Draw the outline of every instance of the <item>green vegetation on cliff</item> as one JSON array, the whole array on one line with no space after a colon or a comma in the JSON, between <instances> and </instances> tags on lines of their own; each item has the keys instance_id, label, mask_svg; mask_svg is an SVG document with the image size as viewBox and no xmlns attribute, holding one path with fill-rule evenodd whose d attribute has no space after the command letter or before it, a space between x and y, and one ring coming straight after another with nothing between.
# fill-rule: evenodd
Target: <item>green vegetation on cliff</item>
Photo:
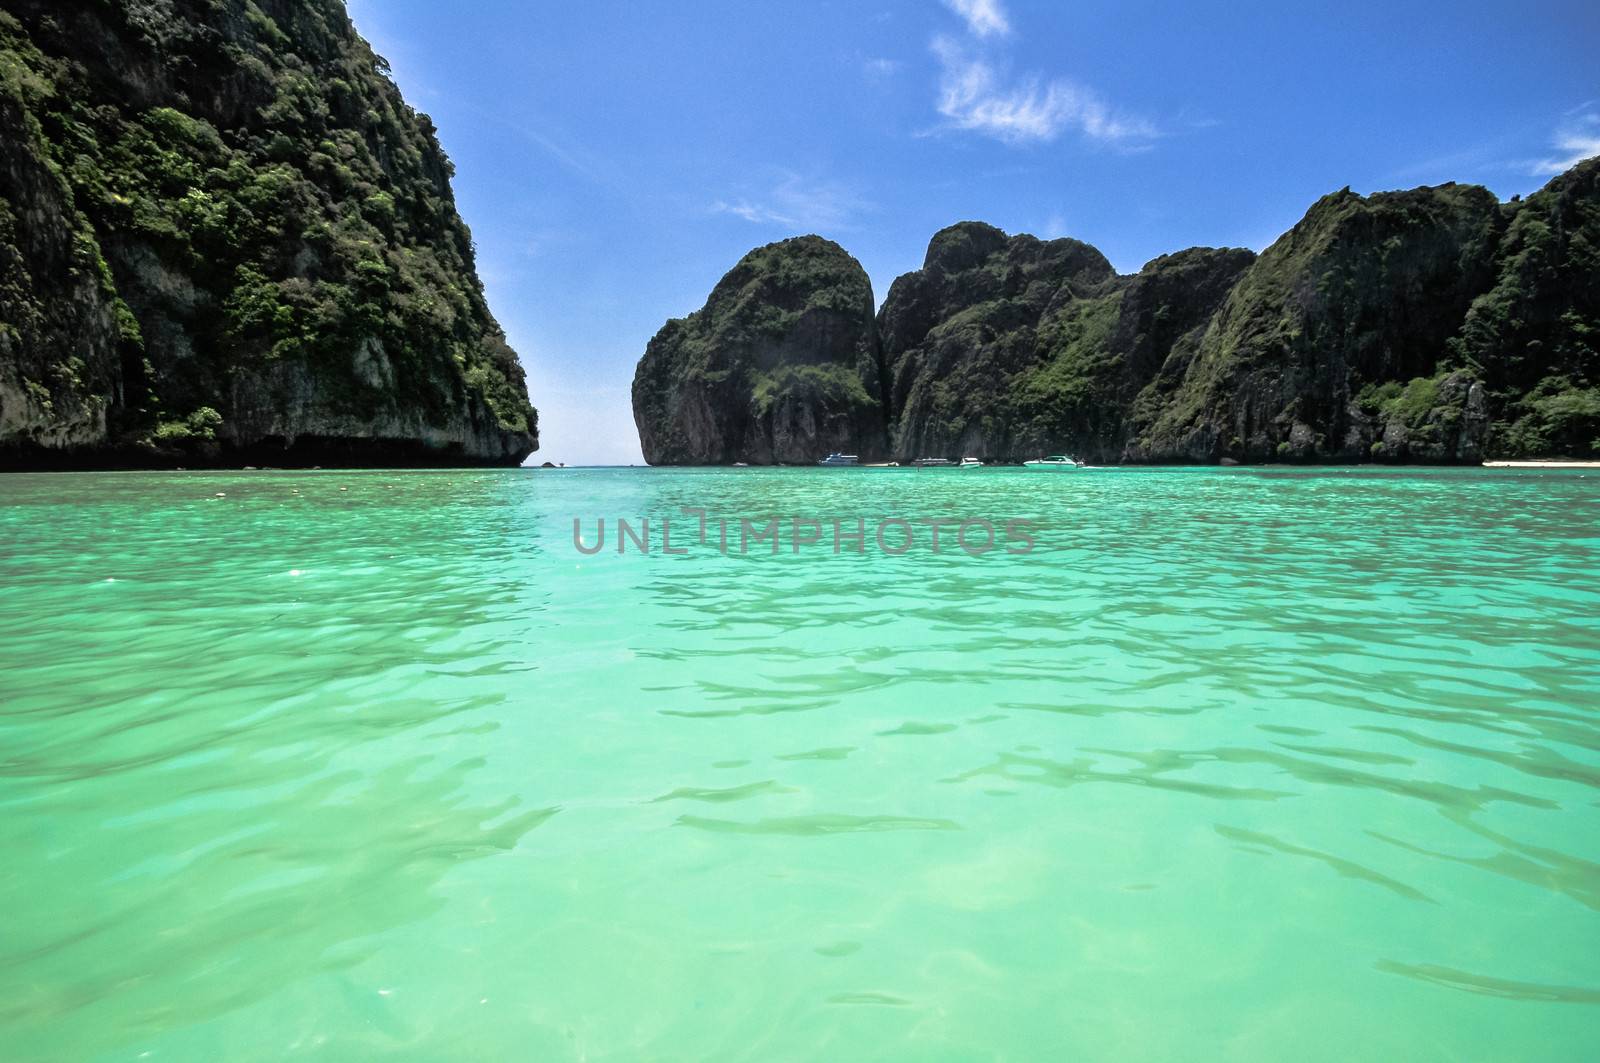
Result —
<instances>
[{"instance_id":1,"label":"green vegetation on cliff","mask_svg":"<svg viewBox=\"0 0 1600 1063\"><path fill-rule=\"evenodd\" d=\"M107 0L67 3L20 0L0 18L0 316L0 403L0 446L15 448L155 446L216 439L238 449L291 449L296 437L313 438L336 455L341 444L435 451L472 460L516 462L536 444L536 422L520 366L489 311L475 269L472 242L452 203L449 166L429 120L404 104L381 59L356 35L339 0ZM97 407L107 415L102 431L60 436L62 411ZM17 214L27 214L57 233L19 242ZM77 274L96 279L94 297L70 281ZM70 257L44 245L71 242ZM87 326L109 317L111 332Z\"/></svg>"},{"instance_id":2,"label":"green vegetation on cliff","mask_svg":"<svg viewBox=\"0 0 1600 1063\"><path fill-rule=\"evenodd\" d=\"M885 360L893 380L891 416L896 425L896 449L905 457L950 453L1004 453L1011 433L1041 409L1048 418L1082 385L1075 359L1087 350L1083 335L1103 328L1106 315L1089 308L1101 308L1116 274L1098 250L1072 239L1041 241L1030 236L1011 237L984 223L964 222L941 231L931 240L923 269L895 281L880 317Z\"/></svg>"},{"instance_id":3,"label":"green vegetation on cliff","mask_svg":"<svg viewBox=\"0 0 1600 1063\"><path fill-rule=\"evenodd\" d=\"M634 409L645 457L651 464L715 464L742 460L763 463L806 463L831 450L852 447L873 458L885 450L881 384L870 281L859 263L835 244L817 237L803 237L755 249L719 282L703 308L685 319L669 321L651 342L639 366L633 387Z\"/></svg>"},{"instance_id":4,"label":"green vegetation on cliff","mask_svg":"<svg viewBox=\"0 0 1600 1063\"><path fill-rule=\"evenodd\" d=\"M1474 295L1491 283L1496 242L1503 223L1499 202L1483 188L1450 185L1362 197L1345 190L1323 198L1243 275L1207 328L1181 386L1151 421L1138 425L1139 445L1155 453L1177 452L1197 460L1225 457L1256 461L1276 457L1366 459L1384 433L1383 423L1364 418L1351 402L1367 385L1431 377L1445 368L1441 360ZM1449 452L1414 454L1407 449L1392 456L1449 460L1473 454Z\"/></svg>"},{"instance_id":5,"label":"green vegetation on cliff","mask_svg":"<svg viewBox=\"0 0 1600 1063\"><path fill-rule=\"evenodd\" d=\"M1588 160L1524 201L1500 202L1482 187L1453 185L1361 197L1346 190L1322 198L1298 224L1258 257L1247 250L1196 248L1157 259L1132 276L1117 276L1098 250L1076 241L1011 236L978 221L953 225L932 237L923 268L896 279L878 316L876 332L891 453L901 461L927 456L1015 459L1064 451L1099 462L1328 461L1469 462L1488 457L1600 456L1600 160ZM674 363L647 355L635 384L636 406L648 409L698 365L721 364L725 340L714 330L698 329L694 359ZM707 394L693 418L701 433L715 434L744 415ZM735 444L674 460L772 460L768 454ZM817 360L808 337L791 335L777 351L787 365ZM751 288L738 305L741 318L756 322L783 310L757 305L767 294ZM865 417L866 431L835 449L873 449L879 428Z\"/></svg>"},{"instance_id":6,"label":"green vegetation on cliff","mask_svg":"<svg viewBox=\"0 0 1600 1063\"><path fill-rule=\"evenodd\" d=\"M1513 458L1552 454L1586 455L1600 453L1600 160L1591 160L1558 177L1528 199L1507 209L1512 216L1497 257L1500 264L1496 284L1474 301L1459 334L1449 345L1453 360L1482 375L1500 414L1492 430L1491 446L1496 453Z\"/></svg>"}]
</instances>

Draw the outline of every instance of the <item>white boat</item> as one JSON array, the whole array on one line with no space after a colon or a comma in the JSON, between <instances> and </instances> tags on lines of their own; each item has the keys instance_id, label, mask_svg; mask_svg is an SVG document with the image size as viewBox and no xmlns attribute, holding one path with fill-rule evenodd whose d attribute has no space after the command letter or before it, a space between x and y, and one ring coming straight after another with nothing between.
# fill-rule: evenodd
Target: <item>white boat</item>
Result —
<instances>
[{"instance_id":1,"label":"white boat","mask_svg":"<svg viewBox=\"0 0 1600 1063\"><path fill-rule=\"evenodd\" d=\"M984 463L972 457L967 457L962 460L957 468L965 470L976 469L980 469L985 467Z\"/></svg>"},{"instance_id":2,"label":"white boat","mask_svg":"<svg viewBox=\"0 0 1600 1063\"><path fill-rule=\"evenodd\" d=\"M1024 468L1032 471L1047 472L1060 472L1075 471L1084 467L1082 463L1069 456L1061 455L1053 455L1043 458L1024 462Z\"/></svg>"},{"instance_id":3,"label":"white boat","mask_svg":"<svg viewBox=\"0 0 1600 1063\"><path fill-rule=\"evenodd\" d=\"M913 466L920 469L925 468L954 468L956 464L947 458L923 458L913 461Z\"/></svg>"},{"instance_id":4,"label":"white boat","mask_svg":"<svg viewBox=\"0 0 1600 1063\"><path fill-rule=\"evenodd\" d=\"M860 463L858 455L847 455L839 453L834 453L819 462L819 466L828 467L858 467Z\"/></svg>"}]
</instances>

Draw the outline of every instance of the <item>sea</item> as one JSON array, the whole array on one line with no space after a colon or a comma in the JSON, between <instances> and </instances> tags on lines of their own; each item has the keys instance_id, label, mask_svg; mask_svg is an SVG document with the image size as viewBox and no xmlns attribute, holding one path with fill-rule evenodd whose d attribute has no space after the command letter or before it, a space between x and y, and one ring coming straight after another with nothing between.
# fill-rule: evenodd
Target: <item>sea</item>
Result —
<instances>
[{"instance_id":1,"label":"sea","mask_svg":"<svg viewBox=\"0 0 1600 1063\"><path fill-rule=\"evenodd\" d=\"M1135 469L636 469L158 472L0 476L0 1056L7 1060L867 1060L1592 1060L1600 1058L1600 470L1266 468Z\"/></svg>"}]
</instances>

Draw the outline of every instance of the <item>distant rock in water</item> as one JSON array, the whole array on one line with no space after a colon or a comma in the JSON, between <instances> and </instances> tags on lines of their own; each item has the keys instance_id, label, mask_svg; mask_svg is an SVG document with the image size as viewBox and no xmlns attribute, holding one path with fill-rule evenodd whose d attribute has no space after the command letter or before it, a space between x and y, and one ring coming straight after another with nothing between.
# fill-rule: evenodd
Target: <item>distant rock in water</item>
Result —
<instances>
[{"instance_id":1,"label":"distant rock in water","mask_svg":"<svg viewBox=\"0 0 1600 1063\"><path fill-rule=\"evenodd\" d=\"M634 397L647 459L677 463L815 459L837 448L873 453L882 423L895 459L968 456L1007 461L1064 452L1095 462L1477 462L1487 457L1600 456L1600 160L1589 159L1524 201L1500 202L1482 187L1451 185L1360 197L1346 190L1321 199L1296 226L1259 256L1247 250L1195 248L1158 258L1131 276L1118 276L1101 253L1082 242L1009 235L981 222L961 222L934 235L922 268L894 281L873 329L860 319L853 335L873 338L873 353L851 349L868 397L880 404L876 419L857 402L847 420L856 434L789 438L799 449L779 458L750 445L744 384L726 394L724 369L751 362L748 329L714 327L712 321L786 320L794 295L770 296L773 286L723 283L701 315L667 326L641 364ZM824 350L815 334L792 329L763 347L762 374L844 358ZM694 357L665 356L692 325ZM672 418L647 404L678 395ZM735 441L728 445L684 446L690 437ZM872 364L881 365L882 392L870 388Z\"/></svg>"},{"instance_id":2,"label":"distant rock in water","mask_svg":"<svg viewBox=\"0 0 1600 1063\"><path fill-rule=\"evenodd\" d=\"M537 445L536 413L528 401L522 369L485 303L468 231L456 212L449 183L452 172L428 119L407 107L379 59L355 32L340 0L216 0L203 4L152 0L11 0L0 13L0 466L153 464L519 464Z\"/></svg>"},{"instance_id":3,"label":"distant rock in water","mask_svg":"<svg viewBox=\"0 0 1600 1063\"><path fill-rule=\"evenodd\" d=\"M835 243L810 235L752 250L716 286L704 307L687 318L668 322L649 344L633 383L633 406L645 459L652 465L734 464L811 464L832 451L857 452L865 461L882 457L887 447L879 356L871 284L861 265Z\"/></svg>"}]
</instances>

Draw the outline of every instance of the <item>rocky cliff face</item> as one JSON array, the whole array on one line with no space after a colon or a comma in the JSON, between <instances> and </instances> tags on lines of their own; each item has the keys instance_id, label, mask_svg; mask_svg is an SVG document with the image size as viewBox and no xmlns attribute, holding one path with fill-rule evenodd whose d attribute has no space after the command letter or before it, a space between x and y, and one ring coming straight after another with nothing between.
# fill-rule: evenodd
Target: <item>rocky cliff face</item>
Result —
<instances>
[{"instance_id":1,"label":"rocky cliff face","mask_svg":"<svg viewBox=\"0 0 1600 1063\"><path fill-rule=\"evenodd\" d=\"M1033 425L1018 401L1012 385L1039 365L1042 348L1069 342L1067 335L1083 325L1073 311L1103 299L1116 279L1113 268L1100 252L1076 240L1041 241L1029 236L1010 237L994 227L970 221L945 229L932 238L922 270L900 277L892 286L880 319L885 359L893 380L890 409L896 453L905 459L928 455L1008 454Z\"/></svg>"},{"instance_id":2,"label":"rocky cliff face","mask_svg":"<svg viewBox=\"0 0 1600 1063\"><path fill-rule=\"evenodd\" d=\"M685 319L670 321L649 344L633 384L634 410L645 458L650 464L811 464L834 450L859 453L865 461L881 458L886 450L881 374L870 280L858 262L836 244L813 236L789 240L752 251L718 284L703 308Z\"/></svg>"},{"instance_id":3,"label":"rocky cliff face","mask_svg":"<svg viewBox=\"0 0 1600 1063\"><path fill-rule=\"evenodd\" d=\"M1459 332L1449 342L1447 358L1481 376L1493 415L1487 445L1493 453L1516 456L1600 454L1600 161L1599 157L1578 165L1526 200L1503 208L1509 220L1496 252L1494 285L1474 300Z\"/></svg>"},{"instance_id":4,"label":"rocky cliff face","mask_svg":"<svg viewBox=\"0 0 1600 1063\"><path fill-rule=\"evenodd\" d=\"M1133 453L1206 462L1224 457L1254 461L1280 458L1366 460L1373 456L1433 460L1468 459L1481 452L1481 434L1459 454L1456 440L1424 432L1434 443L1423 447L1417 435L1433 407L1416 410L1401 428L1396 411L1386 409L1373 389L1437 375L1450 336L1458 329L1475 295L1489 285L1502 218L1498 201L1483 188L1446 186L1364 198L1345 191L1324 198L1241 277L1209 324L1175 394L1138 427ZM1435 396L1440 402L1457 399L1454 385Z\"/></svg>"},{"instance_id":5,"label":"rocky cliff face","mask_svg":"<svg viewBox=\"0 0 1600 1063\"><path fill-rule=\"evenodd\" d=\"M885 383L881 406L894 458L975 456L1006 461L1063 451L1097 462L1333 461L1472 462L1495 456L1600 454L1600 160L1589 160L1522 202L1501 203L1483 187L1450 185L1362 197L1345 190L1318 201L1301 222L1259 257L1246 250L1197 248L1156 259L1133 276L1117 276L1101 253L1078 241L1012 236L976 221L952 226L933 237L923 268L896 280L879 315L876 334ZM635 388L636 401L667 391L677 371L648 355ZM676 458L689 461L774 460L756 447ZM708 427L737 417L708 394L695 414ZM797 335L781 356L799 363L816 356ZM775 460L814 460L833 443ZM877 439L875 422L863 414L864 439ZM707 334L707 359L721 342Z\"/></svg>"},{"instance_id":6,"label":"rocky cliff face","mask_svg":"<svg viewBox=\"0 0 1600 1063\"><path fill-rule=\"evenodd\" d=\"M63 450L102 444L108 435L108 411L120 396L118 307L88 220L75 208L72 190L50 164L48 148L37 122L10 88L19 78L17 70L0 68L0 261L0 449L10 441L24 441L32 448Z\"/></svg>"},{"instance_id":7,"label":"rocky cliff face","mask_svg":"<svg viewBox=\"0 0 1600 1063\"><path fill-rule=\"evenodd\" d=\"M449 181L452 172L427 118L407 108L379 60L354 31L339 0L6 0L0 19L0 458L5 465L217 463L331 464L518 463L536 447L536 414L527 399L523 372L484 302L469 234L455 211Z\"/></svg>"}]
</instances>

